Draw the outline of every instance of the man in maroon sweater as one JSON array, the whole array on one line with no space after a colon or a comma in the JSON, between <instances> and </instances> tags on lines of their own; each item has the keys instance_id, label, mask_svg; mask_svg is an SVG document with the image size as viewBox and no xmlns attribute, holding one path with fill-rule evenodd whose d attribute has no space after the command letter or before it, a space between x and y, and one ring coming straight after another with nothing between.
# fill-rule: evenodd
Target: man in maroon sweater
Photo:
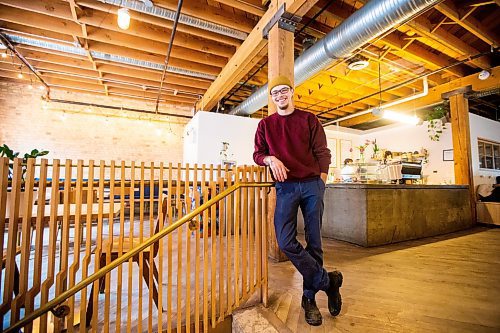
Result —
<instances>
[{"instance_id":1,"label":"man in maroon sweater","mask_svg":"<svg viewBox=\"0 0 500 333\"><path fill-rule=\"evenodd\" d=\"M273 101L277 108L277 112L261 120L258 126L255 138L254 160L257 164L269 166L276 181L276 204L274 222L277 240L280 248L287 256L303 277L303 288L302 305L307 323L316 326L322 324L322 317L315 301L315 295L320 289L328 294L328 307L331 314L336 317L341 311L341 298L339 290L343 280L342 274L338 271L328 272L323 268L323 253L321 243L321 228L324 205L323 200L328 169L331 159L330 151L327 147L326 137L323 127L313 114L294 109L293 98L293 86L289 79L281 75L270 80L268 87ZM297 240L297 215L300 206L304 219L306 245L305 249Z\"/></svg>"}]
</instances>

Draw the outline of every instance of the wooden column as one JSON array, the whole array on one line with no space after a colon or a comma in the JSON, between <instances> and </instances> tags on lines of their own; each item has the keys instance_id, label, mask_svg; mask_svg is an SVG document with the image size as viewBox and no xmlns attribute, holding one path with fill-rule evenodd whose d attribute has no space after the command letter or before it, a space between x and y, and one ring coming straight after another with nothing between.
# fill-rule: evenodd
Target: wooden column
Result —
<instances>
[{"instance_id":1,"label":"wooden column","mask_svg":"<svg viewBox=\"0 0 500 333\"><path fill-rule=\"evenodd\" d=\"M469 119L469 112L468 101L463 92L461 93L453 94L449 97L450 105L452 132L453 151L454 159L454 166L455 184L460 185L469 185L470 200L472 213L472 219L476 221L475 204L475 194L473 178L471 154L471 143Z\"/></svg>"},{"instance_id":2,"label":"wooden column","mask_svg":"<svg viewBox=\"0 0 500 333\"><path fill-rule=\"evenodd\" d=\"M294 82L294 33L280 28L277 23L270 31L268 37L268 81L273 77L282 75L290 78L291 82ZM268 212L268 228L270 237L268 239L269 249L268 254L271 259L279 262L289 260L280 250L278 246L274 229L274 215L276 196L274 187L269 195ZM276 108L272 100L270 94L268 97L268 116L276 112ZM281 5L282 1L278 1L278 6Z\"/></svg>"}]
</instances>

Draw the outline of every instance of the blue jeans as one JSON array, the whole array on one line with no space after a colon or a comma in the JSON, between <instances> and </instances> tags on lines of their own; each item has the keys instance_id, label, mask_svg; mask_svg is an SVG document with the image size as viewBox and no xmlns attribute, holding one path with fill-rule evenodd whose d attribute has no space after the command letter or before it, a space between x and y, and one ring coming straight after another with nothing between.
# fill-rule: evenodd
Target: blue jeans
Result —
<instances>
[{"instance_id":1,"label":"blue jeans","mask_svg":"<svg viewBox=\"0 0 500 333\"><path fill-rule=\"evenodd\" d=\"M324 206L323 200L325 188L324 182L319 178L304 181L282 182L276 182L276 206L274 218L275 231L279 247L291 261L303 277L303 293L307 298L314 299L316 293L320 290L326 291L329 286L329 278L327 272L323 267L323 253L321 243L321 232L322 218ZM305 249L296 239L297 233L297 215L300 206L304 219L305 233L305 239L307 244Z\"/></svg>"}]
</instances>

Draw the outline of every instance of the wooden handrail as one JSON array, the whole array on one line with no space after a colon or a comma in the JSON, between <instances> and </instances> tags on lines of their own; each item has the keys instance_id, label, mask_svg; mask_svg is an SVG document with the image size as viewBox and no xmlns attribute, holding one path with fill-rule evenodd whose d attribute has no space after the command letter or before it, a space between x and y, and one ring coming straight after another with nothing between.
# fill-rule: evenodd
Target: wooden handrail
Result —
<instances>
[{"instance_id":1,"label":"wooden handrail","mask_svg":"<svg viewBox=\"0 0 500 333\"><path fill-rule=\"evenodd\" d=\"M191 220L195 217L232 193L241 188L247 188L270 187L275 184L271 182L238 182L220 193L216 195L202 205L198 207L167 227L163 229L129 251L103 267L93 274L59 295L8 328L3 332L17 332L23 327L30 324L39 317L51 311L58 317L63 317L67 315L70 310L66 305L57 307L62 303L80 291L103 277L114 269L140 253Z\"/></svg>"}]
</instances>

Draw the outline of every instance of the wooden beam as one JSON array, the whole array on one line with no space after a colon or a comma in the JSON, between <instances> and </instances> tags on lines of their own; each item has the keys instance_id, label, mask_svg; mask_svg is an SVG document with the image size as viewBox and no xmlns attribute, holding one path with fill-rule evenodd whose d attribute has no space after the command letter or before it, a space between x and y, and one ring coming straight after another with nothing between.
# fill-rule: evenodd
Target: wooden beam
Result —
<instances>
[{"instance_id":1,"label":"wooden beam","mask_svg":"<svg viewBox=\"0 0 500 333\"><path fill-rule=\"evenodd\" d=\"M454 169L455 184L462 185L469 185L470 204L472 212L471 216L475 220L475 206L476 202L472 166L471 142L469 118L469 109L468 102L463 93L459 94L455 94L449 98L450 104L451 123L453 147Z\"/></svg>"},{"instance_id":2,"label":"wooden beam","mask_svg":"<svg viewBox=\"0 0 500 333\"><path fill-rule=\"evenodd\" d=\"M235 83L239 81L251 69L249 65L253 60L256 64L260 59L256 56L261 54L268 42L263 38L262 31L265 26L278 9L276 4L272 3L268 10L260 20L239 49L236 52L207 91L200 102L196 105L198 110L210 110L215 106L221 97L231 90ZM292 14L300 10L306 1L304 0L286 0L286 7Z\"/></svg>"},{"instance_id":3,"label":"wooden beam","mask_svg":"<svg viewBox=\"0 0 500 333\"><path fill-rule=\"evenodd\" d=\"M460 78L444 84L431 88L427 96L405 103L400 104L391 108L396 111L404 111L410 109L419 109L424 107L442 102L441 94L464 86L472 85L472 89L475 91L479 91L494 88L499 86L500 78L500 66L492 68L490 77L486 80L479 80L476 73L466 77ZM370 114L364 115L346 120L340 123L340 126L347 127L351 127L362 123L375 121L381 118Z\"/></svg>"},{"instance_id":4,"label":"wooden beam","mask_svg":"<svg viewBox=\"0 0 500 333\"><path fill-rule=\"evenodd\" d=\"M35 13L11 7L0 5L0 20L6 21L39 29L49 30L64 34L85 38L95 41L133 49L142 53L147 52L159 55L163 58L169 45L160 42L147 40L143 38L128 35L118 32L93 27L88 29L88 35L84 34L79 23L55 17ZM171 62L172 64L179 61L186 63L184 59L189 59L193 62L201 64L203 66L210 66L214 70L207 72L213 75L217 75L220 70L215 67L222 68L227 62L227 58L178 46L173 46ZM179 67L189 69L189 68L178 65ZM191 66L191 70L198 71Z\"/></svg>"},{"instance_id":5,"label":"wooden beam","mask_svg":"<svg viewBox=\"0 0 500 333\"><path fill-rule=\"evenodd\" d=\"M253 3L248 0L215 0L218 2L226 5L252 14L261 17L265 14L265 8L261 6L263 5L260 3L258 3L254 1Z\"/></svg>"},{"instance_id":6,"label":"wooden beam","mask_svg":"<svg viewBox=\"0 0 500 333\"><path fill-rule=\"evenodd\" d=\"M448 2L442 2L435 6L437 10L474 35L488 44L494 47L498 47L500 42L498 37L495 32L490 32L478 21L474 17L470 16L464 19L455 6L451 2L447 1Z\"/></svg>"},{"instance_id":7,"label":"wooden beam","mask_svg":"<svg viewBox=\"0 0 500 333\"><path fill-rule=\"evenodd\" d=\"M248 33L254 28L255 22L247 17L219 8L208 6L205 1L195 0L191 0L184 3L182 9L183 14L195 17L202 19L225 26ZM178 0L154 0L155 5L175 11L177 8Z\"/></svg>"},{"instance_id":8,"label":"wooden beam","mask_svg":"<svg viewBox=\"0 0 500 333\"><path fill-rule=\"evenodd\" d=\"M437 41L442 45L462 55L469 56L480 53L478 50L442 28L432 29L430 21L426 18L421 16L411 21L407 25L422 35ZM492 66L491 59L486 57L482 57L472 61L473 64L483 69L487 69Z\"/></svg>"}]
</instances>

